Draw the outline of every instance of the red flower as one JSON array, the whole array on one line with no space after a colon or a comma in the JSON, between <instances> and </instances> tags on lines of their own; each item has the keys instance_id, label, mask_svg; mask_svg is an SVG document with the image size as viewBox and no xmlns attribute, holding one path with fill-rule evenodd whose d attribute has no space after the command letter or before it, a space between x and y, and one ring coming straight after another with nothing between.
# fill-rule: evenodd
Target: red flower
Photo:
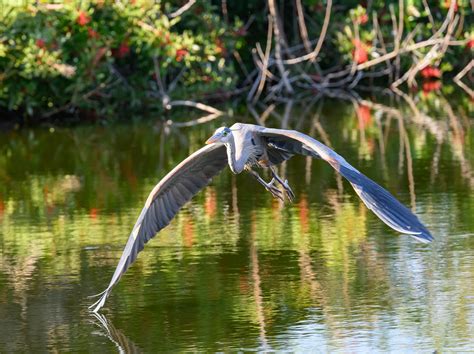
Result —
<instances>
[{"instance_id":1,"label":"red flower","mask_svg":"<svg viewBox=\"0 0 474 354\"><path fill-rule=\"evenodd\" d=\"M183 49L178 49L176 52L176 60L177 62L181 62L183 59L188 53L188 51L187 50L182 48Z\"/></svg>"},{"instance_id":2,"label":"red flower","mask_svg":"<svg viewBox=\"0 0 474 354\"><path fill-rule=\"evenodd\" d=\"M474 39L470 39L467 43L467 45L466 43L467 48L472 49L474 48Z\"/></svg>"},{"instance_id":3,"label":"red flower","mask_svg":"<svg viewBox=\"0 0 474 354\"><path fill-rule=\"evenodd\" d=\"M454 8L454 12L457 12L458 11L458 7L457 0L445 0L444 3L444 7L449 9L451 4L451 1L455 1Z\"/></svg>"},{"instance_id":4,"label":"red flower","mask_svg":"<svg viewBox=\"0 0 474 354\"><path fill-rule=\"evenodd\" d=\"M37 39L36 41L36 45L37 47L42 49L46 47L46 44L44 40L42 39Z\"/></svg>"},{"instance_id":5,"label":"red flower","mask_svg":"<svg viewBox=\"0 0 474 354\"><path fill-rule=\"evenodd\" d=\"M422 89L424 94L427 95L429 92L439 90L441 87L441 81L435 80L437 81L427 81L423 82Z\"/></svg>"},{"instance_id":6,"label":"red flower","mask_svg":"<svg viewBox=\"0 0 474 354\"><path fill-rule=\"evenodd\" d=\"M352 56L354 61L358 64L361 64L367 61L368 61L368 53L366 47L362 42L358 40L354 40L353 42L355 46L355 48L352 52Z\"/></svg>"},{"instance_id":7,"label":"red flower","mask_svg":"<svg viewBox=\"0 0 474 354\"><path fill-rule=\"evenodd\" d=\"M78 16L76 20L76 21L80 26L84 26L88 23L90 22L90 17L85 13L86 12L80 11Z\"/></svg>"},{"instance_id":8,"label":"red flower","mask_svg":"<svg viewBox=\"0 0 474 354\"><path fill-rule=\"evenodd\" d=\"M421 70L420 73L422 77L426 79L431 78L441 78L441 72L438 68L431 66L427 66Z\"/></svg>"},{"instance_id":9,"label":"red flower","mask_svg":"<svg viewBox=\"0 0 474 354\"><path fill-rule=\"evenodd\" d=\"M365 13L357 17L357 23L361 25L365 25L368 21L368 15Z\"/></svg>"},{"instance_id":10,"label":"red flower","mask_svg":"<svg viewBox=\"0 0 474 354\"><path fill-rule=\"evenodd\" d=\"M112 53L115 58L122 58L126 56L130 52L130 48L127 42L128 41L123 41L118 48L112 50Z\"/></svg>"},{"instance_id":11,"label":"red flower","mask_svg":"<svg viewBox=\"0 0 474 354\"><path fill-rule=\"evenodd\" d=\"M94 30L93 29L89 27L87 30L88 30L88 37L92 39L96 39L100 37L99 33Z\"/></svg>"}]
</instances>

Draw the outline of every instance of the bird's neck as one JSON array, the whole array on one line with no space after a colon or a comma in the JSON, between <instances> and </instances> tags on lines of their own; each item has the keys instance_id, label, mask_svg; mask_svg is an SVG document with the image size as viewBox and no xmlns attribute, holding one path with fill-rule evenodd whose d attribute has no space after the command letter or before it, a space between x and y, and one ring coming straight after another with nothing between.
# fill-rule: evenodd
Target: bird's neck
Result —
<instances>
[{"instance_id":1,"label":"bird's neck","mask_svg":"<svg viewBox=\"0 0 474 354\"><path fill-rule=\"evenodd\" d=\"M236 174L237 173L241 172L236 167L237 163L235 153L236 149L234 137L232 135L227 143L225 143L225 144L227 152L228 162L230 168L232 172Z\"/></svg>"}]
</instances>

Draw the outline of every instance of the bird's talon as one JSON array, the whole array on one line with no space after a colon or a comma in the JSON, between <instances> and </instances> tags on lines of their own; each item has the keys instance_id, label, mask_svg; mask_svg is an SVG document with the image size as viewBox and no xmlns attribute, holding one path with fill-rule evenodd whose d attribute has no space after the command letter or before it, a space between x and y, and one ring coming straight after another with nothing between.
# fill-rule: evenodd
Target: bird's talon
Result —
<instances>
[{"instance_id":1,"label":"bird's talon","mask_svg":"<svg viewBox=\"0 0 474 354\"><path fill-rule=\"evenodd\" d=\"M276 198L282 201L283 203L284 201L284 199L282 195L277 193L272 192L272 195Z\"/></svg>"},{"instance_id":2,"label":"bird's talon","mask_svg":"<svg viewBox=\"0 0 474 354\"><path fill-rule=\"evenodd\" d=\"M280 199L280 200L284 201L282 194L282 191L273 185L273 179L272 182L269 183L265 186L267 190L268 191L276 198Z\"/></svg>"},{"instance_id":3,"label":"bird's talon","mask_svg":"<svg viewBox=\"0 0 474 354\"><path fill-rule=\"evenodd\" d=\"M288 200L292 203L294 200L294 195L293 195L289 193L288 192L287 190L287 194Z\"/></svg>"},{"instance_id":4,"label":"bird's talon","mask_svg":"<svg viewBox=\"0 0 474 354\"><path fill-rule=\"evenodd\" d=\"M282 184L282 185L284 188L288 198L290 202L293 202L294 198L295 200L295 195L288 183L288 181L286 178Z\"/></svg>"}]
</instances>

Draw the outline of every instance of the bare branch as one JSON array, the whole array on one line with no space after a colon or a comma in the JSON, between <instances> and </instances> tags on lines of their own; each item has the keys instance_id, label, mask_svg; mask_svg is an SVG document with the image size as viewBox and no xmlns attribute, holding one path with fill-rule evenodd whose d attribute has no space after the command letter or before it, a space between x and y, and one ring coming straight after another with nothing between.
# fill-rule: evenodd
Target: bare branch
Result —
<instances>
[{"instance_id":1,"label":"bare branch","mask_svg":"<svg viewBox=\"0 0 474 354\"><path fill-rule=\"evenodd\" d=\"M322 29L316 46L313 52L297 58L286 60L285 59L284 64L292 65L300 63L307 60L314 61L317 57L319 53L323 43L326 36L327 30L329 23L331 12L332 0L328 0L326 8L325 16Z\"/></svg>"},{"instance_id":2,"label":"bare branch","mask_svg":"<svg viewBox=\"0 0 474 354\"><path fill-rule=\"evenodd\" d=\"M311 51L310 42L309 42L307 29L304 18L304 10L302 5L301 0L295 0L296 4L298 23L301 37L307 53L309 54Z\"/></svg>"},{"instance_id":3,"label":"bare branch","mask_svg":"<svg viewBox=\"0 0 474 354\"><path fill-rule=\"evenodd\" d=\"M464 83L461 81L464 76L471 70L474 68L474 60L472 60L454 77L454 82L467 92L470 96L472 98L474 98L474 90L470 88Z\"/></svg>"},{"instance_id":4,"label":"bare branch","mask_svg":"<svg viewBox=\"0 0 474 354\"><path fill-rule=\"evenodd\" d=\"M425 47L431 46L442 43L445 40L442 38L438 38L436 39L430 39L413 44L401 49L397 52L393 51L382 56L371 60L361 64L357 65L357 70L363 70L387 60L387 59L391 59L395 57L399 54L411 52ZM462 46L466 44L467 40L461 40L459 41L450 41L447 43L451 46Z\"/></svg>"},{"instance_id":5,"label":"bare branch","mask_svg":"<svg viewBox=\"0 0 474 354\"><path fill-rule=\"evenodd\" d=\"M171 120L169 120L165 123L168 125L172 125L178 127L188 127L197 125L207 123L221 116L222 114L213 113L190 121L184 122L174 122Z\"/></svg>"},{"instance_id":6,"label":"bare branch","mask_svg":"<svg viewBox=\"0 0 474 354\"><path fill-rule=\"evenodd\" d=\"M188 100L176 100L174 101L170 101L168 104L167 109L171 109L171 107L178 106L186 106L196 108L210 113L213 114L223 115L225 113L211 106L198 102L196 102Z\"/></svg>"},{"instance_id":7,"label":"bare branch","mask_svg":"<svg viewBox=\"0 0 474 354\"><path fill-rule=\"evenodd\" d=\"M275 57L277 66L279 71L280 71L281 79L288 93L293 93L293 89L291 85L288 80L287 74L283 65L281 54L281 48L282 40L280 31L278 23L278 16L276 7L275 0L268 0L268 4L271 18L273 22L273 26L275 38Z\"/></svg>"},{"instance_id":8,"label":"bare branch","mask_svg":"<svg viewBox=\"0 0 474 354\"><path fill-rule=\"evenodd\" d=\"M177 10L173 12L169 15L170 18L174 18L180 16L186 11L193 6L196 2L196 0L189 0L187 3Z\"/></svg>"},{"instance_id":9,"label":"bare branch","mask_svg":"<svg viewBox=\"0 0 474 354\"><path fill-rule=\"evenodd\" d=\"M273 27L271 19L269 18L268 22L269 22L267 34L267 42L264 56L263 61L263 66L262 71L260 77L258 88L253 100L254 103L258 100L265 84L267 74L267 70L269 59L272 43L272 35Z\"/></svg>"}]
</instances>

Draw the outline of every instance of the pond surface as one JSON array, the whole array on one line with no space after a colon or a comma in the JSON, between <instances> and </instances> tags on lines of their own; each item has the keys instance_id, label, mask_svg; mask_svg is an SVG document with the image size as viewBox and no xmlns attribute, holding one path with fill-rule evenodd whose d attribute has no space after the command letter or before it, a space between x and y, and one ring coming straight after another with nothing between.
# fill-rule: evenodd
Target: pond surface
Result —
<instances>
[{"instance_id":1,"label":"pond surface","mask_svg":"<svg viewBox=\"0 0 474 354\"><path fill-rule=\"evenodd\" d=\"M437 239L428 246L391 230L368 211L347 182L338 179L329 164L297 156L280 168L280 173L287 177L296 195L295 203L283 205L246 174L233 176L227 169L185 207L168 227L151 240L108 299L101 318L93 317L86 308L94 301L86 297L103 290L110 280L130 231L150 190L167 172L190 153L199 148L217 126L234 123L236 119L216 120L204 126L165 130L148 123L27 130L0 134L0 352L88 351L99 352L124 352L269 350L366 352L370 351L473 351L474 343L474 139L472 111L438 99L438 103L417 102L417 109L397 102L390 106L366 105L358 107L339 101L320 102L313 107L281 106L265 122L266 126L296 128L328 143L364 173L385 186L404 203L413 208ZM254 123L252 116L244 111L238 119Z\"/></svg>"}]
</instances>

